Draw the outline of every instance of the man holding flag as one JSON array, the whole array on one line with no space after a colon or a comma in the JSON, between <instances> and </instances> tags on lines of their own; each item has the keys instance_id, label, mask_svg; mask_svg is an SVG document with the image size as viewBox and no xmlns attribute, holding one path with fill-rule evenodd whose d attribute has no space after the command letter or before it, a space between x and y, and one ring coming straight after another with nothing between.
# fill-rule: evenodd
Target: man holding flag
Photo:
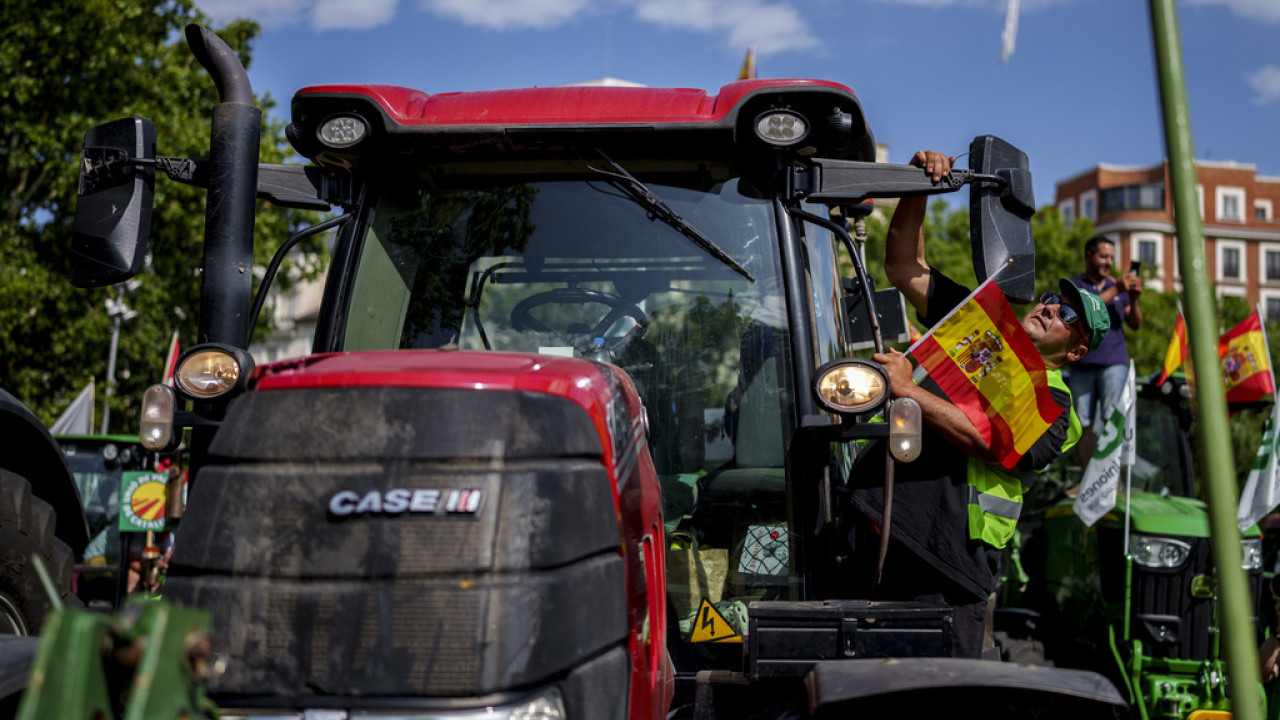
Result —
<instances>
[{"instance_id":1,"label":"man holding flag","mask_svg":"<svg viewBox=\"0 0 1280 720\"><path fill-rule=\"evenodd\" d=\"M1035 473L1079 440L1080 428L1060 369L1068 363L1078 360L1100 344L1111 326L1105 307L1097 297L1062 278L1058 293L1047 293L1019 322L993 283L972 293L931 267L925 260L923 229L925 198L903 198L891 221L886 248L885 273L931 330L911 351L931 373L917 385L908 358L896 350L873 357L886 368L894 398L909 397L920 403L925 424L924 456L897 468L890 547L878 589L880 600L944 600L954 608L953 655L981 657L988 599L998 585L1002 549L1015 531L1023 488ZM873 469L884 466L882 453L870 452L860 459L852 500L867 522L852 535L856 557L865 562L877 547L885 492ZM924 168L936 182L948 175L955 158L930 151L916 153L910 164ZM941 332L949 334L943 342L933 338Z\"/></svg>"}]
</instances>

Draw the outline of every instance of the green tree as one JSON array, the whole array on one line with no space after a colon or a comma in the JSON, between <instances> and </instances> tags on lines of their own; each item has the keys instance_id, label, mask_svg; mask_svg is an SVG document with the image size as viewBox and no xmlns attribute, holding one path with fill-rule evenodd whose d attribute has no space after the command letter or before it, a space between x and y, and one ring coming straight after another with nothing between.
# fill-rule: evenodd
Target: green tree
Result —
<instances>
[{"instance_id":1,"label":"green tree","mask_svg":"<svg viewBox=\"0 0 1280 720\"><path fill-rule=\"evenodd\" d=\"M157 152L168 156L207 157L210 111L219 100L213 83L185 45L183 30L188 23L208 24L191 0L8 0L0 6L0 64L6 75L0 86L0 189L4 193L0 223L0 330L4 351L0 359L0 385L28 404L46 422L52 422L92 376L104 387L111 327L104 303L116 289L75 290L64 277L75 204L80 145L88 127L132 114L153 119L157 129ZM171 333L179 329L185 346L195 341L204 217L204 192L160 177L157 181L148 260L137 292L126 302L139 313L122 331L117 358L117 390L112 404L111 431L126 432L135 430L137 402L144 387L159 380ZM307 217L299 212L258 213L255 263L260 266ZM236 20L217 31L248 67L257 24ZM262 162L282 162L288 151L280 123L264 118ZM306 244L291 277L314 275L323 248L317 240ZM268 96L257 101L265 114L274 104Z\"/></svg>"}]
</instances>

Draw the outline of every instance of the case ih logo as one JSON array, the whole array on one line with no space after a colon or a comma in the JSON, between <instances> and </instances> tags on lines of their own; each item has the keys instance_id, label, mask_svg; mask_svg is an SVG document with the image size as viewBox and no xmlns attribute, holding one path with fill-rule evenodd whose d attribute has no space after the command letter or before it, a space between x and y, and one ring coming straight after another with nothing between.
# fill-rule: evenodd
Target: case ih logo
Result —
<instances>
[{"instance_id":1,"label":"case ih logo","mask_svg":"<svg viewBox=\"0 0 1280 720\"><path fill-rule=\"evenodd\" d=\"M329 501L330 514L341 517L366 514L399 514L403 513L436 514L476 514L480 507L483 493L477 489L446 490L426 489L411 490L397 488L385 492L371 491L362 494L349 490L341 490L334 494Z\"/></svg>"}]
</instances>

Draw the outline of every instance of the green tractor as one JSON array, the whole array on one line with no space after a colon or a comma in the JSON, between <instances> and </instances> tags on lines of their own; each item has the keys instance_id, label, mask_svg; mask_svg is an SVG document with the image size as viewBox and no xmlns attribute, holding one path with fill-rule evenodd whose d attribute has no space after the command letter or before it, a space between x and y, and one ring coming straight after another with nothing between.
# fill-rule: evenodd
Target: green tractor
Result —
<instances>
[{"instance_id":1,"label":"green tractor","mask_svg":"<svg viewBox=\"0 0 1280 720\"><path fill-rule=\"evenodd\" d=\"M1138 381L1135 463L1123 469L1132 486L1127 498L1122 479L1115 508L1089 528L1076 515L1072 502L1083 471L1073 457L1063 457L1041 480L1020 521L1020 545L1010 553L995 626L1006 659L1094 669L1108 675L1142 718L1230 718L1227 681L1220 638L1216 573L1210 553L1210 523L1205 503L1196 497L1195 475L1188 433L1192 418L1186 402L1191 388L1180 374L1157 386L1155 376ZM1244 565L1249 577L1250 603L1256 617L1262 607L1264 592L1262 539L1256 525L1242 535Z\"/></svg>"},{"instance_id":2,"label":"green tractor","mask_svg":"<svg viewBox=\"0 0 1280 720\"><path fill-rule=\"evenodd\" d=\"M130 592L153 590L158 586L164 558L172 537L171 526L180 511L184 487L180 472L169 472L174 459L144 448L136 435L55 435L80 495L89 529L90 540L74 566L74 587L76 596L90 609L111 609L117 607ZM170 489L169 480L172 475L177 479Z\"/></svg>"}]
</instances>

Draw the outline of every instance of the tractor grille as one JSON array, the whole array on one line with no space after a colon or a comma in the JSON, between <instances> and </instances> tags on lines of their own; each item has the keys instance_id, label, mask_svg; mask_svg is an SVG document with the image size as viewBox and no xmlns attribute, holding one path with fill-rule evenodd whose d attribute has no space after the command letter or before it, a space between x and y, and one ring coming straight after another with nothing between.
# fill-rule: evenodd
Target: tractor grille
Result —
<instances>
[{"instance_id":1,"label":"tractor grille","mask_svg":"<svg viewBox=\"0 0 1280 720\"><path fill-rule=\"evenodd\" d=\"M213 613L215 642L230 657L226 672L209 683L215 695L475 696L537 686L624 647L627 634L625 581L617 514L597 434L587 413L564 399L521 392L428 389L347 388L283 390L248 394L234 404L191 491L190 506L165 586L168 597ZM425 499L415 510L404 509L406 497Z\"/></svg>"},{"instance_id":2,"label":"tractor grille","mask_svg":"<svg viewBox=\"0 0 1280 720\"><path fill-rule=\"evenodd\" d=\"M1191 556L1181 568L1170 570L1147 568L1135 564L1133 570L1133 633L1154 655L1175 659L1202 660L1209 657L1211 640L1210 629L1213 624L1213 604L1211 599L1192 597L1191 590L1194 578L1203 576L1215 581L1209 543L1206 538L1178 538L1191 544ZM1249 574L1250 600L1256 616L1261 598L1261 575L1256 571Z\"/></svg>"}]
</instances>

